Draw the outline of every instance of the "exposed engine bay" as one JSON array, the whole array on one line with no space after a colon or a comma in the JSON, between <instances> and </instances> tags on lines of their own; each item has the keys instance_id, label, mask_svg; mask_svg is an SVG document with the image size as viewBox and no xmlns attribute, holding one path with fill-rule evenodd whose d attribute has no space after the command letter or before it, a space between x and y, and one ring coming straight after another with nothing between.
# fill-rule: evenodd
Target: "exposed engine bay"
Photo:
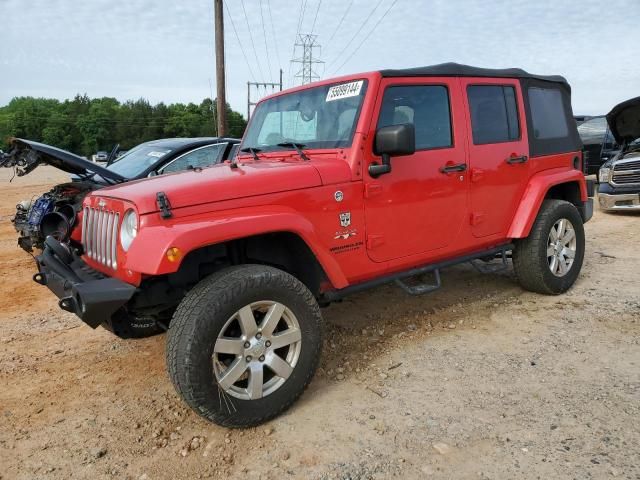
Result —
<instances>
[{"instance_id":1,"label":"exposed engine bay","mask_svg":"<svg viewBox=\"0 0 640 480\"><path fill-rule=\"evenodd\" d=\"M92 182L71 182L57 185L40 197L22 201L16 205L16 213L12 221L19 235L18 245L26 251L31 253L34 249L42 249L46 237L50 235L60 241L65 242L69 240L84 198L91 191L102 187Z\"/></svg>"}]
</instances>

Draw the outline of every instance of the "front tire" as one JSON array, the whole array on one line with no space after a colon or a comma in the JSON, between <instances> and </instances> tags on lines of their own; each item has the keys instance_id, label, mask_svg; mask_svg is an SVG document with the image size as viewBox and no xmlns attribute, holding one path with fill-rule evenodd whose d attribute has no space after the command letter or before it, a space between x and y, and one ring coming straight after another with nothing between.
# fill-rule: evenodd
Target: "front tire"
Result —
<instances>
[{"instance_id":1,"label":"front tire","mask_svg":"<svg viewBox=\"0 0 640 480\"><path fill-rule=\"evenodd\" d=\"M584 228L581 216L574 205L562 200L544 200L535 222L528 237L518 241L513 252L513 262L515 272L521 286L527 290L539 293L557 295L565 292L574 284L580 272L584 258L585 244Z\"/></svg>"},{"instance_id":2,"label":"front tire","mask_svg":"<svg viewBox=\"0 0 640 480\"><path fill-rule=\"evenodd\" d=\"M167 336L167 364L170 377L178 393L195 412L214 423L229 427L248 427L258 425L282 413L302 394L316 370L322 345L321 316L318 305L310 291L296 278L281 270L261 265L244 265L227 268L204 279L187 294L174 314Z\"/></svg>"}]
</instances>

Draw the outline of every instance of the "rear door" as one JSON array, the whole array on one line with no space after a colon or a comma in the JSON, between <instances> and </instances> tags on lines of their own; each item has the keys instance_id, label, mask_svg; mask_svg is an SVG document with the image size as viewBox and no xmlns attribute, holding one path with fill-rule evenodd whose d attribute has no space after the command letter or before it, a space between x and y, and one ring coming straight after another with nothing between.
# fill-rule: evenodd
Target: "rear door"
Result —
<instances>
[{"instance_id":1,"label":"rear door","mask_svg":"<svg viewBox=\"0 0 640 480\"><path fill-rule=\"evenodd\" d=\"M466 159L464 121L464 106L460 93L460 84L458 78L413 78L409 79L389 78L382 81L381 92L378 96L371 128L372 145L375 129L396 124L413 123L416 134L416 149L415 154L391 158L392 172L373 179L365 172L365 207L368 254L372 260L380 262L437 250L441 251L454 242L468 216L467 202ZM369 150L369 162L381 160Z\"/></svg>"},{"instance_id":2,"label":"rear door","mask_svg":"<svg viewBox=\"0 0 640 480\"><path fill-rule=\"evenodd\" d=\"M469 115L468 123L471 133L469 137L470 179L470 219L473 235L478 238L502 233L506 234L529 177L529 156L523 100L519 81L514 79L488 79L462 78L461 82L466 98Z\"/></svg>"}]
</instances>

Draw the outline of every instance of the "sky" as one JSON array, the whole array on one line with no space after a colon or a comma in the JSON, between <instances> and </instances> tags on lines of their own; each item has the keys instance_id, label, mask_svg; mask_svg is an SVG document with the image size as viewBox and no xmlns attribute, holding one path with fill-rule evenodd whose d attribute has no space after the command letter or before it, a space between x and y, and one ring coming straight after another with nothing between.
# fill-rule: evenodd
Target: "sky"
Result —
<instances>
[{"instance_id":1,"label":"sky","mask_svg":"<svg viewBox=\"0 0 640 480\"><path fill-rule=\"evenodd\" d=\"M640 95L640 64L637 60L636 30L640 22L640 0L509 0L225 0L225 26L227 101L246 117L247 81L277 81L279 67L284 70L285 88L294 84L298 66L290 65L297 33L314 33L320 47L317 69L322 78L377 69L422 66L451 61L484 67L520 67L537 74L563 74L572 85L574 114L603 114L620 101ZM92 97L107 96L122 100L145 98L152 102L200 102L203 98L215 96L215 74L213 0L0 0L0 10L3 20L0 30L0 107L17 95L66 99L83 92Z\"/></svg>"}]
</instances>

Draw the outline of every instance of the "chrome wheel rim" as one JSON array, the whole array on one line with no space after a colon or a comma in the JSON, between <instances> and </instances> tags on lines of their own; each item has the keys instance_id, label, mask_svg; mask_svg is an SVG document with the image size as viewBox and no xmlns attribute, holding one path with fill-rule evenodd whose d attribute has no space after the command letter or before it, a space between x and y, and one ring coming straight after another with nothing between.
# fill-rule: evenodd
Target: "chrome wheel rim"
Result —
<instances>
[{"instance_id":1,"label":"chrome wheel rim","mask_svg":"<svg viewBox=\"0 0 640 480\"><path fill-rule=\"evenodd\" d=\"M221 330L215 343L212 357L213 367L218 387L231 396L245 400L257 400L274 392L286 382L299 360L302 342L301 331L297 318L290 309L278 302L266 300L252 303L243 307L229 318Z\"/></svg>"},{"instance_id":2,"label":"chrome wheel rim","mask_svg":"<svg viewBox=\"0 0 640 480\"><path fill-rule=\"evenodd\" d=\"M561 217L552 227L549 234L547 245L547 259L550 270L556 277L562 277L566 275L572 267L576 255L577 243L575 230L571 222L567 219Z\"/></svg>"}]
</instances>

